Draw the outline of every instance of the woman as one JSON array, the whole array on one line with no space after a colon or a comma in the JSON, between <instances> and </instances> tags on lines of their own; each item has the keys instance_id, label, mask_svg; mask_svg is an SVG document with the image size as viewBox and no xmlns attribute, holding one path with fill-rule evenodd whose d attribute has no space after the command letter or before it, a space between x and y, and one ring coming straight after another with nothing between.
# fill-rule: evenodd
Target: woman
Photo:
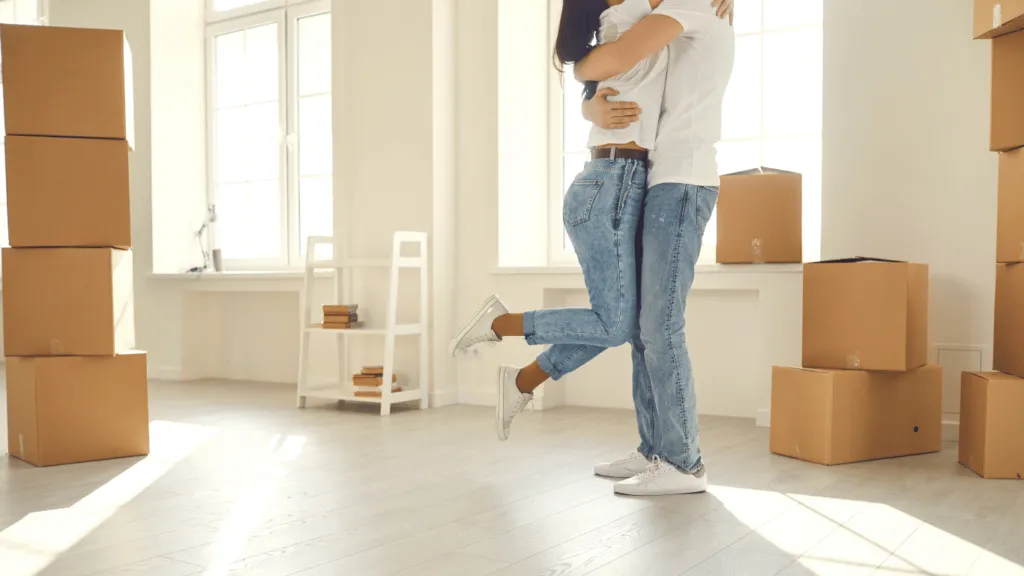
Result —
<instances>
[{"instance_id":1,"label":"woman","mask_svg":"<svg viewBox=\"0 0 1024 576\"><path fill-rule=\"evenodd\" d=\"M536 361L521 369L505 366L499 367L496 424L498 439L507 440L512 419L532 400L532 391L549 378L558 379L586 363L605 349L628 342L638 345L637 327L638 307L636 241L645 190L650 150L656 140L668 58L667 46L680 31L670 34L663 33L644 45L646 54L618 72L604 77L602 96L617 91L625 99L636 101L640 106L618 107L633 122L624 127L608 124L606 129L595 125L591 134L592 159L577 177L564 198L563 217L581 265L591 301L591 309L542 310L512 315L497 296L490 296L474 317L453 339L449 350L453 353L487 342L497 342L506 337L523 336L531 344L553 344ZM635 22L644 20L664 0L565 0L556 43L555 57L562 65L582 63L592 50L594 34L600 29L601 42L607 45L626 35ZM731 0L715 0L723 6L723 15L731 12ZM637 109L649 111L636 120Z\"/></svg>"},{"instance_id":2,"label":"woman","mask_svg":"<svg viewBox=\"0 0 1024 576\"><path fill-rule=\"evenodd\" d=\"M625 478L614 487L620 494L655 495L703 492L707 487L707 474L699 448L695 389L684 333L684 314L705 227L717 200L719 182L715 146L720 139L723 98L733 67L735 38L732 29L709 11L702 0L666 0L651 14L614 42L602 44L573 68L578 80L593 81L615 76L668 43L669 60L657 138L644 203L639 256L639 339L633 342L633 391L641 442L636 452L621 460L603 465L608 475ZM585 116L602 124L613 112L605 98L596 98L584 105Z\"/></svg>"}]
</instances>

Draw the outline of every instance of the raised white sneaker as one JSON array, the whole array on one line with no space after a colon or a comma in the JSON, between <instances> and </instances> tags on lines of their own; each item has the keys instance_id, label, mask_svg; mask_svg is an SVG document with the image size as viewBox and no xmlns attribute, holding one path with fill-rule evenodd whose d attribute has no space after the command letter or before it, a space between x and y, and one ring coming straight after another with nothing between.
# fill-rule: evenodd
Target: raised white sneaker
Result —
<instances>
[{"instance_id":1,"label":"raised white sneaker","mask_svg":"<svg viewBox=\"0 0 1024 576\"><path fill-rule=\"evenodd\" d=\"M493 295L487 298L480 309L466 325L459 331L451 341L449 347L450 355L455 356L456 352L468 350L479 344L491 342L500 342L501 338L490 328L495 318L508 313L508 309L497 295Z\"/></svg>"},{"instance_id":2,"label":"raised white sneaker","mask_svg":"<svg viewBox=\"0 0 1024 576\"><path fill-rule=\"evenodd\" d=\"M707 474L704 466L694 474L683 473L673 466L656 457L651 465L643 472L631 478L617 482L614 486L614 492L621 494L635 496L652 496L699 493L707 491L708 485Z\"/></svg>"},{"instance_id":3,"label":"raised white sneaker","mask_svg":"<svg viewBox=\"0 0 1024 576\"><path fill-rule=\"evenodd\" d=\"M594 470L595 475L604 477L625 479L634 477L647 469L651 462L642 455L638 451L634 450L630 454L623 458L610 462L605 462L595 465Z\"/></svg>"},{"instance_id":4,"label":"raised white sneaker","mask_svg":"<svg viewBox=\"0 0 1024 576\"><path fill-rule=\"evenodd\" d=\"M511 425L513 418L526 407L534 395L520 392L516 385L516 378L520 370L509 366L499 366L498 373L496 415L496 431L499 440L504 441L508 439Z\"/></svg>"}]
</instances>

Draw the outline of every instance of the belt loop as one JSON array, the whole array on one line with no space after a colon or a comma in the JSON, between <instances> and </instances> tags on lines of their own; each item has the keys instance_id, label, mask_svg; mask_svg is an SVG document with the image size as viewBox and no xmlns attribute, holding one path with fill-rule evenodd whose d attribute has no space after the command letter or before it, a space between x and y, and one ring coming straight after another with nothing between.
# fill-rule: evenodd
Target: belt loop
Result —
<instances>
[{"instance_id":1,"label":"belt loop","mask_svg":"<svg viewBox=\"0 0 1024 576\"><path fill-rule=\"evenodd\" d=\"M610 149L610 160L614 161L616 160L617 152L617 147L613 145Z\"/></svg>"}]
</instances>

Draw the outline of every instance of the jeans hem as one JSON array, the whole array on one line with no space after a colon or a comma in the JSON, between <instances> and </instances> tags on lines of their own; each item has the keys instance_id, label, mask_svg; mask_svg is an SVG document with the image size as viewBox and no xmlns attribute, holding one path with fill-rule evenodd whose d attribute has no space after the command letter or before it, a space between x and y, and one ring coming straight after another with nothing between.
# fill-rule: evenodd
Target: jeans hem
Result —
<instances>
[{"instance_id":1,"label":"jeans hem","mask_svg":"<svg viewBox=\"0 0 1024 576\"><path fill-rule=\"evenodd\" d=\"M528 311L523 313L523 326L524 338L529 345L538 345L535 341L536 328L535 327L535 311Z\"/></svg>"},{"instance_id":2,"label":"jeans hem","mask_svg":"<svg viewBox=\"0 0 1024 576\"><path fill-rule=\"evenodd\" d=\"M560 380L565 375L557 369L551 361L547 358L546 354L541 354L536 360L541 369L553 380L556 381Z\"/></svg>"}]
</instances>

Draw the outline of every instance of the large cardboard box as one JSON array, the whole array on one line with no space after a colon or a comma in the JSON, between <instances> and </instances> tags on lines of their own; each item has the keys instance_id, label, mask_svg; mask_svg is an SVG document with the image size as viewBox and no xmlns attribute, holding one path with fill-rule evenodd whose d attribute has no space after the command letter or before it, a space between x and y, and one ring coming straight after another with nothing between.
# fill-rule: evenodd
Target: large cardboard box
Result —
<instances>
[{"instance_id":1,"label":"large cardboard box","mask_svg":"<svg viewBox=\"0 0 1024 576\"><path fill-rule=\"evenodd\" d=\"M134 124L132 65L131 51L123 31L35 26L3 25L0 30L6 134L121 139L133 146Z\"/></svg>"},{"instance_id":2,"label":"large cardboard box","mask_svg":"<svg viewBox=\"0 0 1024 576\"><path fill-rule=\"evenodd\" d=\"M1024 479L1024 417L1024 379L995 372L985 372L979 373L963 372L961 380L961 402L960 417L959 462L984 478Z\"/></svg>"},{"instance_id":3,"label":"large cardboard box","mask_svg":"<svg viewBox=\"0 0 1024 576\"><path fill-rule=\"evenodd\" d=\"M976 39L988 39L1024 29L1024 0L975 0L974 5L975 10L974 21L974 34Z\"/></svg>"},{"instance_id":4,"label":"large cardboard box","mask_svg":"<svg viewBox=\"0 0 1024 576\"><path fill-rule=\"evenodd\" d=\"M124 140L11 136L6 139L8 226L11 247L131 247L128 148Z\"/></svg>"},{"instance_id":5,"label":"large cardboard box","mask_svg":"<svg viewBox=\"0 0 1024 576\"><path fill-rule=\"evenodd\" d=\"M993 369L1008 374L1024 377L1024 264L998 264L996 276L993 354Z\"/></svg>"},{"instance_id":6,"label":"large cardboard box","mask_svg":"<svg viewBox=\"0 0 1024 576\"><path fill-rule=\"evenodd\" d=\"M803 276L803 342L802 365L815 368L897 371L911 370L927 363L928 318L928 265L863 258L805 264Z\"/></svg>"},{"instance_id":7,"label":"large cardboard box","mask_svg":"<svg viewBox=\"0 0 1024 576\"><path fill-rule=\"evenodd\" d=\"M717 262L725 264L768 263L802 263L802 178L800 174L768 168L760 169L722 176L717 209Z\"/></svg>"},{"instance_id":8,"label":"large cardboard box","mask_svg":"<svg viewBox=\"0 0 1024 576\"><path fill-rule=\"evenodd\" d=\"M999 161L997 228L997 262L1001 263L1024 262L1024 148L999 154Z\"/></svg>"},{"instance_id":9,"label":"large cardboard box","mask_svg":"<svg viewBox=\"0 0 1024 576\"><path fill-rule=\"evenodd\" d=\"M941 367L931 365L906 372L873 372L774 367L772 379L770 449L774 453L822 464L830 465L934 452L941 450L942 378Z\"/></svg>"},{"instance_id":10,"label":"large cardboard box","mask_svg":"<svg viewBox=\"0 0 1024 576\"><path fill-rule=\"evenodd\" d=\"M1024 74L1020 74L1024 66L1024 32L1017 32L992 39L991 132L990 150L995 151L1005 151L1024 146L1024 108L1021 104L1024 100Z\"/></svg>"},{"instance_id":11,"label":"large cardboard box","mask_svg":"<svg viewBox=\"0 0 1024 576\"><path fill-rule=\"evenodd\" d=\"M5 248L2 253L4 350L6 356L110 356L133 349L135 345L132 258L131 251L103 248Z\"/></svg>"},{"instance_id":12,"label":"large cardboard box","mask_svg":"<svg viewBox=\"0 0 1024 576\"><path fill-rule=\"evenodd\" d=\"M145 352L133 352L122 355L104 358L98 357L9 358L6 365L9 454L36 466L49 466L124 457L146 455L149 451L148 389Z\"/></svg>"}]
</instances>

